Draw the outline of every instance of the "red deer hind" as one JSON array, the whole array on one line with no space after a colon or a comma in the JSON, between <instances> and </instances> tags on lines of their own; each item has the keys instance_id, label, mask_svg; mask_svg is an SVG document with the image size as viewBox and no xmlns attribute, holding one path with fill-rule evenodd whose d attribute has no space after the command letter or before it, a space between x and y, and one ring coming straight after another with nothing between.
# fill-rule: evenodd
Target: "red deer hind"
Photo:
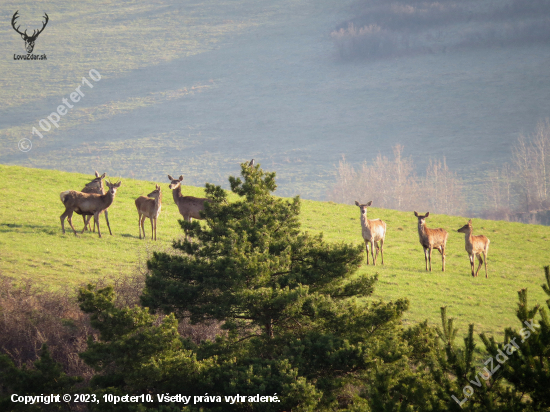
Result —
<instances>
[{"instance_id":1,"label":"red deer hind","mask_svg":"<svg viewBox=\"0 0 550 412\"><path fill-rule=\"evenodd\" d=\"M100 176L96 170L95 173L96 178L86 185L81 191L83 193L91 193L98 194L102 195L106 193L103 184L103 180L107 174L105 173ZM84 223L84 229L83 231L87 229L90 230L89 222L93 214L86 215L76 211L74 211L78 214L82 214ZM106 221L110 234L112 235L110 224L108 218L108 212L106 209L104 212ZM94 221L93 231L95 232L95 228L96 226Z\"/></svg>"},{"instance_id":2,"label":"red deer hind","mask_svg":"<svg viewBox=\"0 0 550 412\"><path fill-rule=\"evenodd\" d=\"M460 233L465 234L465 248L469 255L472 277L477 277L480 268L484 260L486 277L488 279L487 264L487 259L490 240L485 236L481 235L473 236L472 222L471 219L464 226L457 230ZM475 261L476 255L479 263L478 267L474 274ZM483 254L483 259L481 258L481 254Z\"/></svg>"},{"instance_id":3,"label":"red deer hind","mask_svg":"<svg viewBox=\"0 0 550 412\"><path fill-rule=\"evenodd\" d=\"M101 195L90 193L84 193L72 190L63 192L60 195L61 200L65 206L65 211L60 217L63 232L65 234L64 223L66 217L76 237L77 234L72 223L72 216L73 212L84 215L93 215L95 223L97 225L99 238L101 236L99 222L99 217L100 213L110 207L114 200L118 188L121 184L120 181L112 185L110 182L105 182L109 188L106 194Z\"/></svg>"},{"instance_id":4,"label":"red deer hind","mask_svg":"<svg viewBox=\"0 0 550 412\"><path fill-rule=\"evenodd\" d=\"M369 220L367 218L367 207L371 205L373 201L370 201L366 204L361 204L357 201L354 203L360 208L361 216L362 235L365 241L367 257L367 266L369 263L369 243L371 246L371 252L373 263L373 265L376 265L376 259L380 250L382 264L384 264L383 257L383 247L386 231L386 223L379 219ZM376 246L376 257L374 254L374 249ZM378 246L378 242L380 242L380 247Z\"/></svg>"},{"instance_id":5,"label":"red deer hind","mask_svg":"<svg viewBox=\"0 0 550 412\"><path fill-rule=\"evenodd\" d=\"M172 190L174 202L178 206L179 212L187 222L191 222L193 218L198 219L202 219L199 212L204 211L204 204L211 201L206 198L199 198L191 196L183 196L181 193L181 183L183 180L183 176L180 176L179 179L175 179L168 175L168 179L172 182L168 187Z\"/></svg>"},{"instance_id":6,"label":"red deer hind","mask_svg":"<svg viewBox=\"0 0 550 412\"><path fill-rule=\"evenodd\" d=\"M162 198L161 189L160 185L156 185L156 189L146 196L141 196L134 201L138 212L138 218L139 238L141 239L142 231L144 240L146 237L144 226L145 219L149 218L151 222L152 236L156 242L157 223L157 219L161 211L161 204Z\"/></svg>"},{"instance_id":7,"label":"red deer hind","mask_svg":"<svg viewBox=\"0 0 550 412\"><path fill-rule=\"evenodd\" d=\"M445 249L448 236L448 232L441 228L435 229L429 229L426 225L425 219L429 216L429 211L424 215L419 215L415 210L414 214L418 219L418 230L420 242L424 249L426 265L426 271L428 271L428 260L429 262L429 271L432 271L431 261L432 253L432 249L437 249L442 256L442 271L445 271Z\"/></svg>"}]
</instances>

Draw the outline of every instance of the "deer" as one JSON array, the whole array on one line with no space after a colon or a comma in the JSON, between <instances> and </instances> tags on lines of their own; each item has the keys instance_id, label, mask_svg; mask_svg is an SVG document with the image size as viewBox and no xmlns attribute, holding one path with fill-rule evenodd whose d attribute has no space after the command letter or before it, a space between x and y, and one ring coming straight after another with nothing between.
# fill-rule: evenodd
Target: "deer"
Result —
<instances>
[{"instance_id":1,"label":"deer","mask_svg":"<svg viewBox=\"0 0 550 412\"><path fill-rule=\"evenodd\" d=\"M441 228L433 229L429 229L426 225L425 219L430 215L429 211L424 215L420 215L415 211L413 212L418 219L418 226L419 240L424 249L426 265L426 271L428 271L428 260L429 262L429 271L432 271L431 259L432 255L432 249L437 249L442 256L442 271L445 272L445 249L448 236L448 232Z\"/></svg>"},{"instance_id":2,"label":"deer","mask_svg":"<svg viewBox=\"0 0 550 412\"><path fill-rule=\"evenodd\" d=\"M152 237L150 238L156 241L157 223L157 219L161 211L161 203L162 197L160 185L156 185L156 189L146 196L141 196L136 199L135 203L138 213L138 218L139 238L142 239L141 235L143 230L143 239L147 238L146 237L144 226L145 219L149 218L151 222L152 233Z\"/></svg>"},{"instance_id":3,"label":"deer","mask_svg":"<svg viewBox=\"0 0 550 412\"><path fill-rule=\"evenodd\" d=\"M373 263L373 265L376 265L376 260L380 250L382 265L384 264L383 257L383 248L386 232L386 223L379 219L375 219L371 220L367 219L367 208L372 204L372 200L365 204L361 204L357 201L355 201L355 205L359 207L361 215L360 217L362 229L362 235L366 245L367 261L367 266L369 263L369 242L371 246L371 252ZM374 249L376 246L376 255L374 255ZM380 247L378 246L378 242L380 242Z\"/></svg>"},{"instance_id":4,"label":"deer","mask_svg":"<svg viewBox=\"0 0 550 412\"><path fill-rule=\"evenodd\" d=\"M33 34L30 36L27 35L27 30L24 32L19 31L20 25L17 28L15 27L17 18L19 18L17 10L12 17L11 24L13 28L17 33L21 35L22 38L25 42L25 47L28 54L32 53L34 48L35 42L40 33L44 30L49 20L47 13L44 13L45 22L43 23L43 27L37 31L38 30L33 30Z\"/></svg>"},{"instance_id":5,"label":"deer","mask_svg":"<svg viewBox=\"0 0 550 412\"><path fill-rule=\"evenodd\" d=\"M106 173L100 176L96 170L95 173L96 178L86 185L81 191L82 193L86 193L105 194L103 183ZM89 221L93 215L82 214L84 223L84 229L92 230L89 226ZM108 211L104 210L106 222L110 233L112 235L110 224L108 218ZM95 220L94 222L93 230L95 233ZM77 214L81 214L80 212L76 212Z\"/></svg>"},{"instance_id":6,"label":"deer","mask_svg":"<svg viewBox=\"0 0 550 412\"><path fill-rule=\"evenodd\" d=\"M117 190L122 185L120 181L114 184L107 181L106 183L109 189L105 194L84 193L71 190L63 192L60 195L61 200L65 207L65 211L60 217L63 234L65 234L64 223L66 217L76 237L77 233L72 223L72 216L73 212L85 215L93 215L95 223L97 225L99 238L101 236L99 222L99 217L100 213L108 208L113 203ZM83 233L85 229L81 232Z\"/></svg>"},{"instance_id":7,"label":"deer","mask_svg":"<svg viewBox=\"0 0 550 412\"><path fill-rule=\"evenodd\" d=\"M487 264L488 251L490 240L486 236L482 235L473 236L472 221L471 219L464 226L457 230L457 232L465 234L465 248L469 255L472 277L477 277L480 268L484 260L486 277L488 279ZM476 255L479 263L478 267L474 274L475 261ZM481 258L481 254L483 254L483 259Z\"/></svg>"},{"instance_id":8,"label":"deer","mask_svg":"<svg viewBox=\"0 0 550 412\"><path fill-rule=\"evenodd\" d=\"M211 201L206 198L200 198L189 196L183 196L181 193L181 183L183 180L183 176L181 176L177 179L172 178L169 174L168 178L171 182L169 187L172 191L174 202L178 206L179 212L187 222L191 223L193 218L202 220L203 219L199 213L204 210L204 204Z\"/></svg>"}]
</instances>

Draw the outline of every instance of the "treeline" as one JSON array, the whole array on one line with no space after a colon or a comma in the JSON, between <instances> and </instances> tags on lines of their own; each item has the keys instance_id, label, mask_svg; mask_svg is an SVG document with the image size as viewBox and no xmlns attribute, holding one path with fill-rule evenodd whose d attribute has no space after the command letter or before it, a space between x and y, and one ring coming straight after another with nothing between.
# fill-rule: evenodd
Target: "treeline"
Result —
<instances>
[{"instance_id":1,"label":"treeline","mask_svg":"<svg viewBox=\"0 0 550 412\"><path fill-rule=\"evenodd\" d=\"M550 41L550 27L548 20L550 13L550 4L544 0L535 0L527 2L520 0L513 0L508 2L448 0L437 1L400 0L389 2L362 0L355 5L357 17L341 24L331 35L342 59L372 58L423 53L440 53L467 47L482 47L545 43Z\"/></svg>"},{"instance_id":2,"label":"treeline","mask_svg":"<svg viewBox=\"0 0 550 412\"><path fill-rule=\"evenodd\" d=\"M228 202L228 194L220 187L207 184L204 223L180 221L187 236L173 243L171 251L154 253L148 261L145 279L133 278L113 287L91 284L78 290L78 304L74 297L55 302L55 294L29 293L15 289L7 282L1 292L0 411L90 410L95 411L274 411L434 411L458 411L529 412L550 410L550 319L550 270L546 266L544 290L548 296L547 307L528 305L526 289L519 292L518 329L506 328L502 342L480 334L491 369L480 367L474 359L477 352L472 323L463 347L455 342L457 333L445 308L441 308L441 328L434 328L425 323L404 327L402 320L410 305L406 298L385 302L372 298L378 277L358 272L364 256L363 245L327 243L322 236L300 231L300 198L288 200L273 196L276 175L242 163L241 177L228 179L236 201ZM86 394L93 402L36 404L22 404L23 396ZM56 357L68 336L87 343L72 352L84 366L71 368L71 356ZM194 337L181 328L190 323L204 332ZM114 398L135 395L134 402L114 404ZM23 359L18 347L29 353ZM19 344L9 343L14 335Z\"/></svg>"},{"instance_id":3,"label":"treeline","mask_svg":"<svg viewBox=\"0 0 550 412\"><path fill-rule=\"evenodd\" d=\"M550 208L550 119L543 122L539 122L534 133L528 136L520 136L512 152L512 160L490 174L484 188L486 201L482 217L490 219L522 221L530 223L542 223L550 225L550 215L546 219L547 212Z\"/></svg>"},{"instance_id":4,"label":"treeline","mask_svg":"<svg viewBox=\"0 0 550 412\"><path fill-rule=\"evenodd\" d=\"M360 168L356 169L343 159L339 164L337 171L337 182L328 195L330 200L340 203L353 204L355 200L362 202L373 200L373 204L377 207L406 211L421 210L450 215L460 215L465 209L463 191L464 184L460 178L448 168L445 158L441 160L430 160L424 177L418 177L415 172L416 167L411 157L403 157L403 145L396 145L393 149L393 160L379 154L376 159L369 164L365 161Z\"/></svg>"},{"instance_id":5,"label":"treeline","mask_svg":"<svg viewBox=\"0 0 550 412\"><path fill-rule=\"evenodd\" d=\"M403 211L426 210L449 215L460 215L466 212L465 191L468 187L455 173L449 170L445 160L430 160L424 176L420 177L415 174L416 167L411 157L403 157L403 146L398 145L393 148L393 159L380 155L370 163L364 162L361 167L355 168L343 159L337 167L335 184L328 194L329 200L341 203L352 204L356 200L362 201L373 200L376 206ZM488 173L486 179L481 185L483 196L483 203L479 205L471 205L468 211L477 210L476 214L485 219L514 221L550 225L550 119L538 124L534 133L527 136L520 136L512 151L511 161Z\"/></svg>"}]
</instances>

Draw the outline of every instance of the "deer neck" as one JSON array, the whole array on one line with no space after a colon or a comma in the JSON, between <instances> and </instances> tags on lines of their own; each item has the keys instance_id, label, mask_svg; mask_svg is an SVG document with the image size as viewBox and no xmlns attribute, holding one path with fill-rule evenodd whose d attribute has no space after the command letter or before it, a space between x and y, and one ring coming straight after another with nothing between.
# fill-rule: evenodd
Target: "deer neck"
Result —
<instances>
[{"instance_id":1,"label":"deer neck","mask_svg":"<svg viewBox=\"0 0 550 412\"><path fill-rule=\"evenodd\" d=\"M176 189L172 189L173 198L175 203L178 204L179 202L179 198L183 197L182 196L181 191L181 185L179 185Z\"/></svg>"},{"instance_id":2,"label":"deer neck","mask_svg":"<svg viewBox=\"0 0 550 412\"><path fill-rule=\"evenodd\" d=\"M472 232L474 231L470 230L469 230L464 233L465 237L465 242L468 244L473 244L473 239Z\"/></svg>"},{"instance_id":3,"label":"deer neck","mask_svg":"<svg viewBox=\"0 0 550 412\"><path fill-rule=\"evenodd\" d=\"M160 192L159 195L155 198L154 209L155 214L157 214L159 209L161 208L161 201L162 195Z\"/></svg>"},{"instance_id":4,"label":"deer neck","mask_svg":"<svg viewBox=\"0 0 550 412\"><path fill-rule=\"evenodd\" d=\"M367 218L367 214L365 212L364 216L362 213L360 218L361 222L362 228L369 228L369 222Z\"/></svg>"},{"instance_id":5,"label":"deer neck","mask_svg":"<svg viewBox=\"0 0 550 412\"><path fill-rule=\"evenodd\" d=\"M420 223L419 221L418 226L418 231L420 238L424 238L427 237L427 233L426 228L427 230L425 223Z\"/></svg>"},{"instance_id":6,"label":"deer neck","mask_svg":"<svg viewBox=\"0 0 550 412\"><path fill-rule=\"evenodd\" d=\"M105 194L104 194L100 196L101 202L101 210L104 210L110 207L110 206L113 202L116 195L116 192L114 196L109 189Z\"/></svg>"}]
</instances>

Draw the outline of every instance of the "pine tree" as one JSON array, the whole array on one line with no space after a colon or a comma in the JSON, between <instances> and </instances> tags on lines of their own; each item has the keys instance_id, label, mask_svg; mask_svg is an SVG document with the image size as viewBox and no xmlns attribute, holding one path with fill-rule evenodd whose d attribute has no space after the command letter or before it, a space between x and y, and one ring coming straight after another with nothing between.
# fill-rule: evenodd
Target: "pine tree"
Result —
<instances>
[{"instance_id":1,"label":"pine tree","mask_svg":"<svg viewBox=\"0 0 550 412\"><path fill-rule=\"evenodd\" d=\"M239 197L237 201L229 203L225 192L219 187L207 185L206 194L212 202L206 205L204 215L206 228L197 222L181 224L191 238L173 243L177 254L155 253L148 263L150 274L146 281L146 288L142 301L144 306L174 313L179 317L189 317L195 322L211 319L222 321L227 329L253 335L260 333L269 338L294 330L312 327L318 318L328 316L343 300L369 295L376 279L364 276L352 277L362 260L362 250L358 246L325 243L321 235L313 236L299 231L300 199L284 200L270 194L276 189L275 173L265 173L258 165L251 167L242 163L242 178L230 178L231 191Z\"/></svg>"},{"instance_id":2,"label":"pine tree","mask_svg":"<svg viewBox=\"0 0 550 412\"><path fill-rule=\"evenodd\" d=\"M148 263L149 274L142 300L143 305L195 321L214 320L222 322L229 334L212 343L205 342L196 348L197 359L216 359L217 365L203 379L212 383L208 393L235 394L279 393L281 404L261 405L248 405L242 410L331 410L345 407L368 408L368 402L361 394L365 379L377 362L395 362L392 350L399 338L396 334L400 316L408 307L408 301L403 299L388 303L359 301L372 293L377 278L354 273L362 262L362 246L326 243L321 235L315 236L299 231L300 198L287 200L274 197L275 173L266 173L258 165L251 167L242 163L241 178L229 178L230 186L237 200L230 202L227 195L220 187L207 185L206 193L211 202L205 205L204 224L180 222L190 238L173 243L174 253L155 253Z\"/></svg>"},{"instance_id":3,"label":"pine tree","mask_svg":"<svg viewBox=\"0 0 550 412\"><path fill-rule=\"evenodd\" d=\"M46 344L42 344L40 358L36 360L32 366L26 365L18 369L7 355L0 355L0 411L51 411L70 410L69 404L62 402L44 403L43 401L32 404L27 404L19 402L12 402L11 395L16 394L22 396L35 396L55 394L75 394L75 384L82 381L82 378L67 376L62 369L62 365L53 360Z\"/></svg>"}]
</instances>

